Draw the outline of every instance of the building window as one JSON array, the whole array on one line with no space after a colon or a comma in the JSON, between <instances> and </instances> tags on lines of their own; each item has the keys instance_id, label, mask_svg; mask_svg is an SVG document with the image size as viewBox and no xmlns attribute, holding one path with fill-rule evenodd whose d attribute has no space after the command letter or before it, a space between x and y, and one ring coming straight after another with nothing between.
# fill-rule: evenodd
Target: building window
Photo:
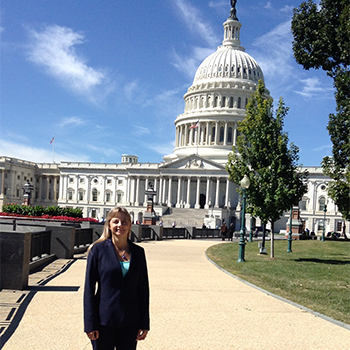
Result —
<instances>
[{"instance_id":1,"label":"building window","mask_svg":"<svg viewBox=\"0 0 350 350\"><path fill-rule=\"evenodd\" d=\"M211 140L213 142L215 142L215 136L216 128L215 127L216 126L212 127L212 131Z\"/></svg>"},{"instance_id":2,"label":"building window","mask_svg":"<svg viewBox=\"0 0 350 350\"><path fill-rule=\"evenodd\" d=\"M69 178L69 183L73 183L74 182L74 178Z\"/></svg>"},{"instance_id":3,"label":"building window","mask_svg":"<svg viewBox=\"0 0 350 350\"><path fill-rule=\"evenodd\" d=\"M226 96L222 97L221 106L221 108L224 108L226 104L226 97L224 97Z\"/></svg>"},{"instance_id":4,"label":"building window","mask_svg":"<svg viewBox=\"0 0 350 350\"><path fill-rule=\"evenodd\" d=\"M118 185L121 185L119 186L123 185L123 179L118 179Z\"/></svg>"},{"instance_id":5,"label":"building window","mask_svg":"<svg viewBox=\"0 0 350 350\"><path fill-rule=\"evenodd\" d=\"M107 184L111 184L112 182L112 180L111 179L107 179Z\"/></svg>"},{"instance_id":6,"label":"building window","mask_svg":"<svg viewBox=\"0 0 350 350\"><path fill-rule=\"evenodd\" d=\"M323 211L325 207L325 197L320 197L319 202L319 211Z\"/></svg>"},{"instance_id":7,"label":"building window","mask_svg":"<svg viewBox=\"0 0 350 350\"><path fill-rule=\"evenodd\" d=\"M80 183L84 183L85 182L84 178L80 178L79 182L80 180Z\"/></svg>"},{"instance_id":8,"label":"building window","mask_svg":"<svg viewBox=\"0 0 350 350\"><path fill-rule=\"evenodd\" d=\"M241 108L241 97L239 97L238 100L237 108Z\"/></svg>"},{"instance_id":9,"label":"building window","mask_svg":"<svg viewBox=\"0 0 350 350\"><path fill-rule=\"evenodd\" d=\"M220 137L219 142L223 142L224 140L224 127L221 127L220 130Z\"/></svg>"},{"instance_id":10,"label":"building window","mask_svg":"<svg viewBox=\"0 0 350 350\"><path fill-rule=\"evenodd\" d=\"M229 127L228 130L228 136L227 141L228 143L232 143L232 127Z\"/></svg>"},{"instance_id":11,"label":"building window","mask_svg":"<svg viewBox=\"0 0 350 350\"><path fill-rule=\"evenodd\" d=\"M306 200L302 199L304 200L302 200L299 202L299 206L300 210L306 210L306 202L307 204Z\"/></svg>"},{"instance_id":12,"label":"building window","mask_svg":"<svg viewBox=\"0 0 350 350\"><path fill-rule=\"evenodd\" d=\"M336 227L336 231L338 232L342 232L342 226L343 228L342 223L341 221L337 221Z\"/></svg>"},{"instance_id":13,"label":"building window","mask_svg":"<svg viewBox=\"0 0 350 350\"><path fill-rule=\"evenodd\" d=\"M19 176L18 174L17 179L20 180L20 175Z\"/></svg>"},{"instance_id":14,"label":"building window","mask_svg":"<svg viewBox=\"0 0 350 350\"><path fill-rule=\"evenodd\" d=\"M73 198L73 191L72 190L68 190L68 200L72 200Z\"/></svg>"},{"instance_id":15,"label":"building window","mask_svg":"<svg viewBox=\"0 0 350 350\"><path fill-rule=\"evenodd\" d=\"M229 108L233 108L233 104L234 100L233 97L230 97L229 104Z\"/></svg>"},{"instance_id":16,"label":"building window","mask_svg":"<svg viewBox=\"0 0 350 350\"><path fill-rule=\"evenodd\" d=\"M122 202L122 194L121 193L117 193L117 202L120 203Z\"/></svg>"},{"instance_id":17,"label":"building window","mask_svg":"<svg viewBox=\"0 0 350 350\"><path fill-rule=\"evenodd\" d=\"M81 201L82 201L84 197L84 193L81 189L78 193L78 200Z\"/></svg>"},{"instance_id":18,"label":"building window","mask_svg":"<svg viewBox=\"0 0 350 350\"><path fill-rule=\"evenodd\" d=\"M93 189L92 192L92 201L97 201L98 195L97 189Z\"/></svg>"},{"instance_id":19,"label":"building window","mask_svg":"<svg viewBox=\"0 0 350 350\"><path fill-rule=\"evenodd\" d=\"M111 200L111 194L112 193L108 192L106 194L106 202L110 202Z\"/></svg>"}]
</instances>

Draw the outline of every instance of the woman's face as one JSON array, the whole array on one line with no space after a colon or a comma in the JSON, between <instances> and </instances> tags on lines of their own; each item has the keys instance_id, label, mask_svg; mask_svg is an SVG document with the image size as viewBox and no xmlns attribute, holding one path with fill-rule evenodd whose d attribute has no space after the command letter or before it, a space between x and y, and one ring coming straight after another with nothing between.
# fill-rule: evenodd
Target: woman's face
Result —
<instances>
[{"instance_id":1,"label":"woman's face","mask_svg":"<svg viewBox=\"0 0 350 350\"><path fill-rule=\"evenodd\" d=\"M125 236L127 238L129 233L131 229L131 222L130 222L125 214L121 212L118 212L115 217L112 218L109 223L109 229L111 230L112 236L114 235L118 237L119 238L121 238Z\"/></svg>"}]
</instances>

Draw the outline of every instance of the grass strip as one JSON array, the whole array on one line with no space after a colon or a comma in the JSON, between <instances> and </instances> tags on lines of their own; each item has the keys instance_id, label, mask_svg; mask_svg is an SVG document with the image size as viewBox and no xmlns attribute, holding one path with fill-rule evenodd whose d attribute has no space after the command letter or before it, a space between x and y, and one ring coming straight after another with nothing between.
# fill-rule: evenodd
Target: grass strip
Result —
<instances>
[{"instance_id":1,"label":"grass strip","mask_svg":"<svg viewBox=\"0 0 350 350\"><path fill-rule=\"evenodd\" d=\"M239 246L237 242L220 244L210 247L207 251L207 256L225 270L259 287L344 323L350 324L350 242L346 241L292 241L292 253L287 253L287 240L275 240L274 258L270 258L270 242L266 242L267 255L259 254L258 242L247 242L245 246L245 262L238 263Z\"/></svg>"}]
</instances>

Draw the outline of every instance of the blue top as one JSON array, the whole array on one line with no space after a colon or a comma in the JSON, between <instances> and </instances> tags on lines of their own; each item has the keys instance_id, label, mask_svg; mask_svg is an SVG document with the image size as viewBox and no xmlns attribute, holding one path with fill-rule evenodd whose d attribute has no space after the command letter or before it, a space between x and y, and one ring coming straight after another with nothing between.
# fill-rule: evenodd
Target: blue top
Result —
<instances>
[{"instance_id":1,"label":"blue top","mask_svg":"<svg viewBox=\"0 0 350 350\"><path fill-rule=\"evenodd\" d=\"M121 266L123 277L125 277L125 276L129 270L130 266L130 261L119 261L119 262Z\"/></svg>"}]
</instances>

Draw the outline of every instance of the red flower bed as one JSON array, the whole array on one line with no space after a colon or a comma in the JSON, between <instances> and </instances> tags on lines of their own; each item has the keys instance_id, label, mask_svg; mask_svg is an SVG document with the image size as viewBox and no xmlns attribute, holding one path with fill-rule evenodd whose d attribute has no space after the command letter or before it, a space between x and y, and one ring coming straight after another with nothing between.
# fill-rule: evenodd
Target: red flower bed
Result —
<instances>
[{"instance_id":1,"label":"red flower bed","mask_svg":"<svg viewBox=\"0 0 350 350\"><path fill-rule=\"evenodd\" d=\"M29 218L38 219L57 220L64 221L76 221L80 222L84 221L95 222L99 222L97 219L91 218L90 217L86 218L76 218L65 216L53 216L49 215L35 216L29 216L12 213L10 213L0 212L0 216L17 217Z\"/></svg>"}]
</instances>

